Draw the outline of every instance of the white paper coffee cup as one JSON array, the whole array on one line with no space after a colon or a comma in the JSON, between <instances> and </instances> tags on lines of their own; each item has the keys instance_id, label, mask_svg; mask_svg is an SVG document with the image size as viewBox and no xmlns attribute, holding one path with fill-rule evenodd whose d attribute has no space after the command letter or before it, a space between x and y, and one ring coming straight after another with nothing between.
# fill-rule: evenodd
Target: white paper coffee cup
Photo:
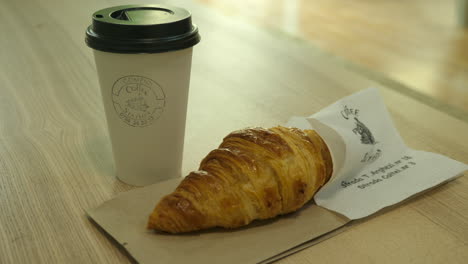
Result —
<instances>
[{"instance_id":1,"label":"white paper coffee cup","mask_svg":"<svg viewBox=\"0 0 468 264\"><path fill-rule=\"evenodd\" d=\"M190 13L183 9L168 6L154 5L133 5L114 7L97 11L93 16L93 23L87 30L87 44L94 49L94 54L112 147L117 176L123 182L138 186L143 186L174 177L180 177L184 139L188 95L191 69L192 47L199 42L198 29L192 25Z\"/></svg>"}]
</instances>

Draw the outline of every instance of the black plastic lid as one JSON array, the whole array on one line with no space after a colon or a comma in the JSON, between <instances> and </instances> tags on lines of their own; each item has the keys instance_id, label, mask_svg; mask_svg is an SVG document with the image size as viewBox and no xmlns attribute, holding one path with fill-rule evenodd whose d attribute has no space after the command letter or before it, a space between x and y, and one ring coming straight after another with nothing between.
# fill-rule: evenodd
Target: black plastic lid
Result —
<instances>
[{"instance_id":1,"label":"black plastic lid","mask_svg":"<svg viewBox=\"0 0 468 264\"><path fill-rule=\"evenodd\" d=\"M126 5L112 7L100 10L94 13L92 23L87 29L85 40L88 46L94 49L108 52L119 53L157 53L183 49L191 47L198 43L200 39L198 32L198 28L192 24L190 12L184 9L176 7L164 5Z\"/></svg>"}]
</instances>

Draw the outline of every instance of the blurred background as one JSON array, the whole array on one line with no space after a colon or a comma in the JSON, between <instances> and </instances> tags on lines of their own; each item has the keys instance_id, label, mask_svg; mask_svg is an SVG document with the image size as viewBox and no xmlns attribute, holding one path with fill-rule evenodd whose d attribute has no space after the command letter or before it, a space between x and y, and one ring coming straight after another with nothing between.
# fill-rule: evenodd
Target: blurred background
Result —
<instances>
[{"instance_id":1,"label":"blurred background","mask_svg":"<svg viewBox=\"0 0 468 264\"><path fill-rule=\"evenodd\" d=\"M468 110L468 24L464 15L468 0L242 0L195 0L198 2L222 12L226 15L248 20L266 27L272 27L308 41L313 45L373 71L378 72L409 87L416 92L433 98L449 107L453 107L465 114Z\"/></svg>"}]
</instances>

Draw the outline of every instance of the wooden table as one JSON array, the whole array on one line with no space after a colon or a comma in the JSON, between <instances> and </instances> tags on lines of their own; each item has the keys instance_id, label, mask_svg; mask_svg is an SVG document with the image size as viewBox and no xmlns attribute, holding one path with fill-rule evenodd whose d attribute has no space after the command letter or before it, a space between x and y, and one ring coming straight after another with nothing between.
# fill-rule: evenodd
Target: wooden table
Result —
<instances>
[{"instance_id":1,"label":"wooden table","mask_svg":"<svg viewBox=\"0 0 468 264\"><path fill-rule=\"evenodd\" d=\"M381 73L409 87L421 97L436 98L439 104L444 103L452 111L460 111L467 115L468 109L468 54L465 48L468 44L468 30L461 26L465 0L409 0L401 1L383 0L379 1L359 0L246 0L242 1L232 0L196 0L236 19L241 18L266 26L276 28L298 37L307 39L311 44L369 69L376 73Z\"/></svg>"},{"instance_id":2,"label":"wooden table","mask_svg":"<svg viewBox=\"0 0 468 264\"><path fill-rule=\"evenodd\" d=\"M116 180L95 68L91 51L84 43L84 29L90 22L90 14L100 8L123 3L123 1L54 1L50 0L16 1L3 0L0 12L0 59L1 118L0 135L0 263L127 263L131 260L86 217L85 210L96 206L122 192L134 188ZM414 148L443 154L468 164L468 123L403 94L393 82L382 83L371 80L362 72L343 66L342 61L311 47L306 42L227 18L185 0L184 6L192 11L203 38L195 50L189 105L183 171L187 172L197 167L199 161L230 131L248 126L271 126L284 123L292 115L309 115L346 95L371 86L379 87L396 124L406 142ZM278 263L436 263L464 263L468 257L468 180L466 175L401 206L358 222L346 232L284 259Z\"/></svg>"}]
</instances>

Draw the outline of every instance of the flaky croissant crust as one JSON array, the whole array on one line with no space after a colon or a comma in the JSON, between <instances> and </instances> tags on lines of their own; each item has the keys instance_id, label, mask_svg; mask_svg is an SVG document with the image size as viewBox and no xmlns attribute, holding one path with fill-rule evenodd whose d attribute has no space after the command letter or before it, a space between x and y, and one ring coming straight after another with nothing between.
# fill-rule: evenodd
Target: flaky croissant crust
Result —
<instances>
[{"instance_id":1,"label":"flaky croissant crust","mask_svg":"<svg viewBox=\"0 0 468 264\"><path fill-rule=\"evenodd\" d=\"M318 134L312 130L303 130L278 126L270 129L252 128L236 131L228 135L217 149L210 152L202 161L198 171L191 172L188 176L184 178L174 192L162 198L149 217L148 228L173 233L189 232L214 227L234 228L246 225L256 219L266 219L295 211L300 208L313 197L317 190L329 180L332 172L332 160L327 146Z\"/></svg>"}]
</instances>

